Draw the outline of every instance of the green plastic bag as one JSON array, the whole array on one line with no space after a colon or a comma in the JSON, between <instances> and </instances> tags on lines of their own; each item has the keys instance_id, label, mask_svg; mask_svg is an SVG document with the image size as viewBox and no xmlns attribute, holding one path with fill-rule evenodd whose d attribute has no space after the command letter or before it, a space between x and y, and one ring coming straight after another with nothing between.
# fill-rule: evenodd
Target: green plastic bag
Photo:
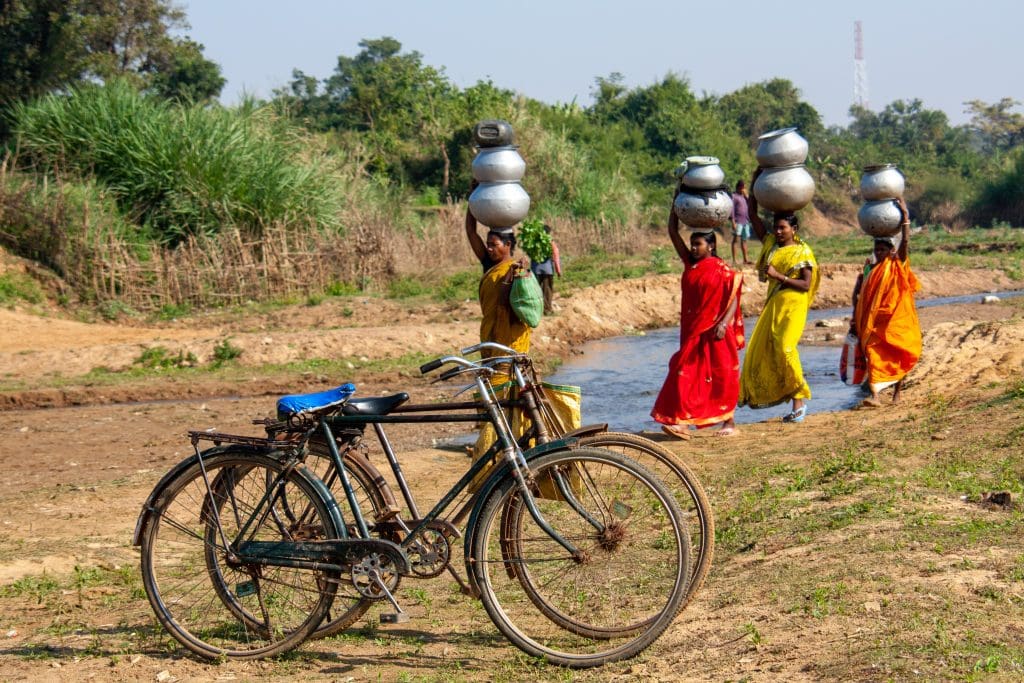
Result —
<instances>
[{"instance_id":1,"label":"green plastic bag","mask_svg":"<svg viewBox=\"0 0 1024 683\"><path fill-rule=\"evenodd\" d=\"M510 305L519 320L532 328L536 328L539 324L543 313L544 302L541 287L532 273L528 269L519 272L514 276L510 292Z\"/></svg>"}]
</instances>

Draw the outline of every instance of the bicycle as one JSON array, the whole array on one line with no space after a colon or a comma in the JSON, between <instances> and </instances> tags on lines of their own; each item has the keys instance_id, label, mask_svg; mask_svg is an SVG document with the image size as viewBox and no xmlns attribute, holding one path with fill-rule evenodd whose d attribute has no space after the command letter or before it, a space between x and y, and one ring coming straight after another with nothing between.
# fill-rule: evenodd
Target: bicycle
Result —
<instances>
[{"instance_id":1,"label":"bicycle","mask_svg":"<svg viewBox=\"0 0 1024 683\"><path fill-rule=\"evenodd\" d=\"M633 656L659 637L682 607L689 576L689 538L677 504L668 489L644 467L619 453L577 446L573 439L553 440L524 451L516 443L488 380L494 368L453 356L437 360L432 369L455 363L445 375L471 374L500 440L422 517L405 522L385 503L370 527L364 515L334 431L345 436L396 416L359 414L366 401L345 412L353 387L292 397L280 421L267 423L268 438L190 432L195 454L175 467L160 481L143 506L132 543L141 546L144 588L160 623L187 648L205 659L266 657L293 648L311 635L328 615L339 592L344 591L347 605L387 599L395 610L389 620L400 620L403 613L394 595L402 577L415 575L414 566L442 572L449 559L423 550L446 545L441 515L482 470L499 463L467 508L465 565L493 622L518 648L562 666L587 667ZM311 435L322 432L351 519L347 521L327 485L302 465ZM399 398L369 399L375 413L385 413ZM373 481L356 481L379 502L386 500ZM585 627L573 629L546 613L567 615ZM535 581L557 566L557 584ZM199 441L214 441L215 447L200 452ZM458 420L481 421L476 412ZM434 414L434 422L457 417Z\"/></svg>"},{"instance_id":2,"label":"bicycle","mask_svg":"<svg viewBox=\"0 0 1024 683\"><path fill-rule=\"evenodd\" d=\"M714 557L714 522L710 503L696 475L670 451L653 441L633 434L609 431L606 424L589 425L570 430L557 415L545 393L544 385L529 355L493 342L485 342L462 349L460 355L494 352L501 354L480 361L496 369L504 369L517 395L498 401L510 422L512 411L521 410L527 417L527 427L517 439L520 448L528 448L531 443L547 443L556 438L574 438L580 446L602 448L618 452L642 464L672 489L686 520L696 520L691 529L691 569L684 608L704 583ZM474 401L433 404L408 404L408 394L400 393L392 396L370 399L352 399L346 409L363 417L361 421L372 425L407 509L414 520L420 516L416 502L409 489L383 425L390 423L414 423L440 421L467 421L466 417L415 417L419 414L476 409L480 404ZM395 510L397 500L389 485L370 462L360 434L347 433L337 444L345 456L359 465L362 478L377 482L383 505ZM337 481L327 445L318 434L310 440L311 454L321 459L314 469L330 484ZM456 525L464 519L472 504L471 499L447 522L442 534L428 554L450 545L459 535ZM316 633L317 637L333 635L349 627L355 620L340 619L324 623ZM467 594L477 595L470 575L468 584L448 566L419 575L430 578L448 569ZM388 529L393 534L404 531L392 525L377 528ZM340 487L330 486L338 497L344 492ZM436 368L429 362L421 368L429 372ZM470 416L469 422L480 422Z\"/></svg>"}]
</instances>

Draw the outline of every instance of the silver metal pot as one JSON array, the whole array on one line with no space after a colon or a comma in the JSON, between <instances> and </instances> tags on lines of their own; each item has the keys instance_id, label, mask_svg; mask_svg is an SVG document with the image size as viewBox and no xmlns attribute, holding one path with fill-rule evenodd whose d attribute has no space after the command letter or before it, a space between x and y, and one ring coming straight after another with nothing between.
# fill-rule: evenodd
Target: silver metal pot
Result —
<instances>
[{"instance_id":1,"label":"silver metal pot","mask_svg":"<svg viewBox=\"0 0 1024 683\"><path fill-rule=\"evenodd\" d=\"M894 164L878 164L864 167L860 182L860 188L863 199L870 201L897 198L902 197L905 189L905 177Z\"/></svg>"},{"instance_id":2,"label":"silver metal pot","mask_svg":"<svg viewBox=\"0 0 1024 683\"><path fill-rule=\"evenodd\" d=\"M765 168L753 185L752 191L760 206L774 212L791 212L799 210L808 204L814 196L815 186L813 178L801 163L788 166Z\"/></svg>"},{"instance_id":3,"label":"silver metal pot","mask_svg":"<svg viewBox=\"0 0 1024 683\"><path fill-rule=\"evenodd\" d=\"M482 183L472 192L468 200L470 211L479 222L491 228L509 228L520 222L527 216L530 206L530 197L521 185L513 180L504 182Z\"/></svg>"},{"instance_id":4,"label":"silver metal pot","mask_svg":"<svg viewBox=\"0 0 1024 683\"><path fill-rule=\"evenodd\" d=\"M693 156L686 159L676 172L683 186L691 189L704 190L712 190L722 188L726 176L719 165L719 158L707 156Z\"/></svg>"},{"instance_id":5,"label":"silver metal pot","mask_svg":"<svg viewBox=\"0 0 1024 683\"><path fill-rule=\"evenodd\" d=\"M476 144L481 147L488 147L507 146L512 144L514 140L513 130L511 126L507 121L501 120L484 120L479 122L474 126L473 135Z\"/></svg>"},{"instance_id":6,"label":"silver metal pot","mask_svg":"<svg viewBox=\"0 0 1024 683\"><path fill-rule=\"evenodd\" d=\"M861 228L865 233L874 237L889 237L899 233L902 214L898 203L892 198L864 202L858 213L858 222Z\"/></svg>"},{"instance_id":7,"label":"silver metal pot","mask_svg":"<svg viewBox=\"0 0 1024 683\"><path fill-rule=\"evenodd\" d=\"M473 177L479 182L495 182L518 181L524 176L526 166L525 162L518 152L515 146L494 147L480 148L471 165Z\"/></svg>"},{"instance_id":8,"label":"silver metal pot","mask_svg":"<svg viewBox=\"0 0 1024 683\"><path fill-rule=\"evenodd\" d=\"M794 127L771 131L760 136L756 156L759 165L765 168L803 164L806 160L808 152L808 143L797 131Z\"/></svg>"},{"instance_id":9,"label":"silver metal pot","mask_svg":"<svg viewBox=\"0 0 1024 683\"><path fill-rule=\"evenodd\" d=\"M676 214L681 222L690 227L697 228L712 228L722 226L729 220L732 210L732 197L727 191L721 189L713 190L691 190L684 187L675 199L673 207Z\"/></svg>"}]
</instances>

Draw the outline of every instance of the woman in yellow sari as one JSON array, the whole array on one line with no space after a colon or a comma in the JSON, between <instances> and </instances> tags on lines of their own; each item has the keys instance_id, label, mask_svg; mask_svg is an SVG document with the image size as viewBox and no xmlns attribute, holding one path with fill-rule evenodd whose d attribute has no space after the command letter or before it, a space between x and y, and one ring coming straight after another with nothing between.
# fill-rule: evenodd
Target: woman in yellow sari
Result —
<instances>
[{"instance_id":1,"label":"woman in yellow sari","mask_svg":"<svg viewBox=\"0 0 1024 683\"><path fill-rule=\"evenodd\" d=\"M772 231L768 232L759 215L756 199L752 195L748 199L752 228L763 244L757 267L759 280L769 282L766 301L747 346L741 377L740 405L748 405L753 408L764 408L792 400L792 411L783 418L784 422L795 423L802 422L806 413L806 402L812 395L804 377L797 347L803 332L809 308L818 288L820 273L811 248L797 236L798 220L794 214L774 214ZM760 167L754 174L751 187L761 172Z\"/></svg>"},{"instance_id":2,"label":"woman in yellow sari","mask_svg":"<svg viewBox=\"0 0 1024 683\"><path fill-rule=\"evenodd\" d=\"M484 273L479 285L478 294L482 314L480 333L480 342L494 342L508 346L521 353L529 353L531 335L531 328L519 319L510 305L509 298L514 269L524 265L513 258L515 239L513 232L490 230L484 240L479 236L477 221L467 206L465 230L471 249L483 267ZM491 423L483 423L481 427L479 436L471 451L474 461L485 453L498 437ZM491 378L493 385L498 388L508 380L507 376L496 375ZM481 357L488 357L499 353L486 350L481 353ZM473 486L478 486L483 480L483 472Z\"/></svg>"},{"instance_id":3,"label":"woman in yellow sari","mask_svg":"<svg viewBox=\"0 0 1024 683\"><path fill-rule=\"evenodd\" d=\"M895 384L892 401L899 400L903 380L919 359L922 349L922 338L913 295L921 288L909 264L909 215L904 201L899 199L902 216L900 241L897 249L894 238L876 238L874 244L875 264L866 264L864 273L858 278L853 295L854 314L850 331L857 335L867 363L867 382L872 395L861 404L867 407L879 407L879 392Z\"/></svg>"},{"instance_id":4,"label":"woman in yellow sari","mask_svg":"<svg viewBox=\"0 0 1024 683\"><path fill-rule=\"evenodd\" d=\"M467 207L465 228L471 249L483 267L484 273L479 285L478 294L482 316L480 331L480 342L496 342L510 347L525 354L529 351L531 328L517 317L509 302L513 269L522 267L522 263L514 259L515 237L511 230L505 232L490 230L484 240L479 236L476 219Z\"/></svg>"}]
</instances>

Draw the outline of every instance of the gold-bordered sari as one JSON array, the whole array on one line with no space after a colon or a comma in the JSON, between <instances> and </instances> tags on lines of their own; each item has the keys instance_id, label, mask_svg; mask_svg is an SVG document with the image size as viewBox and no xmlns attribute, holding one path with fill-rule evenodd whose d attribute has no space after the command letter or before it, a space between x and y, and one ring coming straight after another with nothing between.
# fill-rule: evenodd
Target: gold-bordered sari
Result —
<instances>
[{"instance_id":1,"label":"gold-bordered sari","mask_svg":"<svg viewBox=\"0 0 1024 683\"><path fill-rule=\"evenodd\" d=\"M765 305L758 319L747 346L741 377L740 405L748 405L753 408L765 408L794 399L810 399L811 392L803 374L797 347L805 325L808 311L818 289L820 281L820 271L813 253L809 246L797 236L794 244L782 247L777 246L774 235L770 233L765 236L757 267L761 281L767 280L766 270L769 264L789 278L799 279L802 268L810 267L812 272L810 289L805 292L786 286L774 279L770 281Z\"/></svg>"}]
</instances>

